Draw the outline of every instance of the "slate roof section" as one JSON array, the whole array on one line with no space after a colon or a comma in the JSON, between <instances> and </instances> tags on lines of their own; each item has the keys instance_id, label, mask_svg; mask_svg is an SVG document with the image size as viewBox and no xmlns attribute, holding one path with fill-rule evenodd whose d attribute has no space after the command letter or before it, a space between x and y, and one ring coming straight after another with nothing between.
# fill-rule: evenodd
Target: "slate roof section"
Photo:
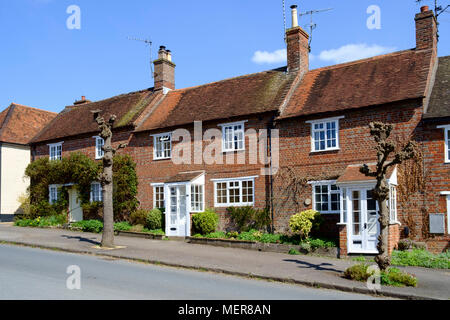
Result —
<instances>
[{"instance_id":1,"label":"slate roof section","mask_svg":"<svg viewBox=\"0 0 450 320\"><path fill-rule=\"evenodd\" d=\"M438 61L438 67L434 84L428 108L427 112L424 116L424 118L431 118L450 117L450 56L446 56L444 57L440 57Z\"/></svg>"},{"instance_id":2,"label":"slate roof section","mask_svg":"<svg viewBox=\"0 0 450 320\"><path fill-rule=\"evenodd\" d=\"M56 113L12 103L7 109L0 113L0 142L10 143L23 145L27 145L31 139L57 115Z\"/></svg>"},{"instance_id":3,"label":"slate roof section","mask_svg":"<svg viewBox=\"0 0 450 320\"><path fill-rule=\"evenodd\" d=\"M424 97L432 58L432 51L411 49L378 56L371 58L356 61L312 70L307 73L286 106L281 112L279 119L299 116L303 116L385 104L392 102Z\"/></svg>"},{"instance_id":4,"label":"slate roof section","mask_svg":"<svg viewBox=\"0 0 450 320\"><path fill-rule=\"evenodd\" d=\"M114 125L114 129L130 126L134 126L145 109L155 101L163 93L155 92L151 89L139 91L121 95L99 101L77 105L68 106L47 126L35 137L32 139L31 143L35 143L53 140L62 139L66 137L90 133L94 134L98 132L98 126L94 120L91 111L98 110L102 110L101 114L105 119L109 119L112 114L116 115L117 119Z\"/></svg>"},{"instance_id":5,"label":"slate roof section","mask_svg":"<svg viewBox=\"0 0 450 320\"><path fill-rule=\"evenodd\" d=\"M286 67L238 77L194 87L170 91L161 103L138 127L136 131L146 131L161 128L178 126L192 123L196 121L206 121L224 119L261 113L277 111L295 78L295 74L286 74Z\"/></svg>"}]
</instances>

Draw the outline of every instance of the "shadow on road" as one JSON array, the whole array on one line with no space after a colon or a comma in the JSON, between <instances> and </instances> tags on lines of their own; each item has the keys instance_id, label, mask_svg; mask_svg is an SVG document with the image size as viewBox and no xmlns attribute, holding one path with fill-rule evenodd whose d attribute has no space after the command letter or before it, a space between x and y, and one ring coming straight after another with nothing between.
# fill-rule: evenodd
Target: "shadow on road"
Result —
<instances>
[{"instance_id":1,"label":"shadow on road","mask_svg":"<svg viewBox=\"0 0 450 320\"><path fill-rule=\"evenodd\" d=\"M96 241L97 240L89 239L84 237L76 236L72 236L62 235L61 237L68 239L75 239L80 241L81 242L86 242L95 245L100 245L100 242Z\"/></svg>"},{"instance_id":2,"label":"shadow on road","mask_svg":"<svg viewBox=\"0 0 450 320\"><path fill-rule=\"evenodd\" d=\"M299 268L307 268L314 269L320 271L331 271L339 273L342 273L342 271L331 267L329 267L334 265L330 263L325 263L315 264L304 261L291 259L284 259L283 261L289 262L293 262L299 264Z\"/></svg>"}]
</instances>

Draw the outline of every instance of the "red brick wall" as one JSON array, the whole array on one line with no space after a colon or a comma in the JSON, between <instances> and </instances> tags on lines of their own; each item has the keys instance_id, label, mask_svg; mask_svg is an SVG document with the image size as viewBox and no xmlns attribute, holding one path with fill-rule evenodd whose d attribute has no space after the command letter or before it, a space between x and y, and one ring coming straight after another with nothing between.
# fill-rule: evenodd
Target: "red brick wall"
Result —
<instances>
[{"instance_id":1,"label":"red brick wall","mask_svg":"<svg viewBox=\"0 0 450 320\"><path fill-rule=\"evenodd\" d=\"M280 174L286 170L292 170L296 176L305 178L309 181L334 180L340 176L348 165L375 162L376 158L375 143L368 126L371 121L379 121L391 123L395 126L391 138L404 140L416 135L417 127L422 114L420 101L412 101L408 103L390 105L383 107L367 108L324 115L320 116L288 119L277 123L277 127L280 131ZM339 120L340 136L340 150L311 153L311 125L305 122L309 120L316 120L337 116L346 116ZM312 200L312 188L308 184L297 198L298 205L293 200L282 194L276 194L279 205L275 208L276 212L275 227L279 230L286 230L289 217L298 211L309 209L312 205L305 205L306 198ZM280 179L275 178L274 189L279 191L281 183ZM337 239L338 230L334 225L334 232ZM401 207L398 212L401 216Z\"/></svg>"},{"instance_id":2,"label":"red brick wall","mask_svg":"<svg viewBox=\"0 0 450 320\"><path fill-rule=\"evenodd\" d=\"M446 122L442 121L427 121L423 122L423 141L424 167L426 174L427 187L425 195L425 218L423 222L425 231L428 231L428 226L429 222L426 218L428 214L439 213L445 214L447 225L447 207L446 196L439 194L443 191L450 191L450 164L445 162L444 128L437 128L437 126L450 124L450 118ZM429 250L436 252L441 252L449 249L450 237L448 231L450 226L446 225L446 234L442 235L429 234L425 233L416 240L425 240Z\"/></svg>"},{"instance_id":3,"label":"red brick wall","mask_svg":"<svg viewBox=\"0 0 450 320\"><path fill-rule=\"evenodd\" d=\"M249 164L248 158L249 142L248 136L246 142L245 164L226 164L225 155L222 154L223 164L194 164L194 150L193 141L191 144L191 164L174 164L171 159L165 160L153 160L153 138L149 135L173 131L177 128L169 128L167 129L150 132L136 133L131 140L126 152L132 155L137 164L137 172L139 179L139 188L138 196L142 207L148 209L153 208L153 190L152 183L160 183L165 182L171 177L181 172L198 171L205 170L205 208L214 208L214 184L210 179L254 176L258 176L255 180L255 207L260 208L266 207L267 193L267 177L260 174L264 165L260 164L258 158L258 164ZM249 117L213 122L203 123L203 134L207 129L214 128L220 130L219 124L243 120L248 120L245 124L245 130L252 129L258 130L266 128L268 123L273 115L268 114L255 117ZM229 226L228 222L229 218L226 212L226 208L215 208L221 217L220 224L220 228L224 229ZM194 124L183 127L188 130L193 138L194 136ZM203 151L207 145L211 142L203 142ZM236 153L243 153L239 151L233 154L236 158ZM173 147L177 144L173 141Z\"/></svg>"}]
</instances>

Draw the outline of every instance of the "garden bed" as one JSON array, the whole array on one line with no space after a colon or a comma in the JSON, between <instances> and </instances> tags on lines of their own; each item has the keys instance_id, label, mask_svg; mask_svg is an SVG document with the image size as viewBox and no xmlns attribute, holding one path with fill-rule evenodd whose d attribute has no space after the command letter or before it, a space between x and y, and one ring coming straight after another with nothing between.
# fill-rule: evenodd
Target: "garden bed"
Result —
<instances>
[{"instance_id":1,"label":"garden bed","mask_svg":"<svg viewBox=\"0 0 450 320\"><path fill-rule=\"evenodd\" d=\"M225 239L213 238L201 237L195 236L197 237L189 237L185 240L189 243L224 247L237 248L260 251L267 252L287 253L292 252L297 252L303 254L311 254L324 256L336 258L338 257L338 248L334 247L324 248L316 248L309 250L304 249L299 245L290 244L272 243L264 243L256 241Z\"/></svg>"}]
</instances>

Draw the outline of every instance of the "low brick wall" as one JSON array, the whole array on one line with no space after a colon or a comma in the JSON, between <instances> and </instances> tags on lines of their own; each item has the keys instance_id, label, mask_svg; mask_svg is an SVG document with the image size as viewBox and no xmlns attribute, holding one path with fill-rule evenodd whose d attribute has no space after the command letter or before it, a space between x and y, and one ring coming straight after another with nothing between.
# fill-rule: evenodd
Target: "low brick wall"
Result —
<instances>
[{"instance_id":1,"label":"low brick wall","mask_svg":"<svg viewBox=\"0 0 450 320\"><path fill-rule=\"evenodd\" d=\"M198 238L193 237L189 237L185 239L189 243L215 246L237 248L267 252L288 253L292 248L304 254L309 254L304 250L298 245L293 245L270 243L263 243L251 241L238 240L220 239ZM338 257L338 248L318 248L308 253L312 254L326 256L335 258Z\"/></svg>"}]
</instances>

